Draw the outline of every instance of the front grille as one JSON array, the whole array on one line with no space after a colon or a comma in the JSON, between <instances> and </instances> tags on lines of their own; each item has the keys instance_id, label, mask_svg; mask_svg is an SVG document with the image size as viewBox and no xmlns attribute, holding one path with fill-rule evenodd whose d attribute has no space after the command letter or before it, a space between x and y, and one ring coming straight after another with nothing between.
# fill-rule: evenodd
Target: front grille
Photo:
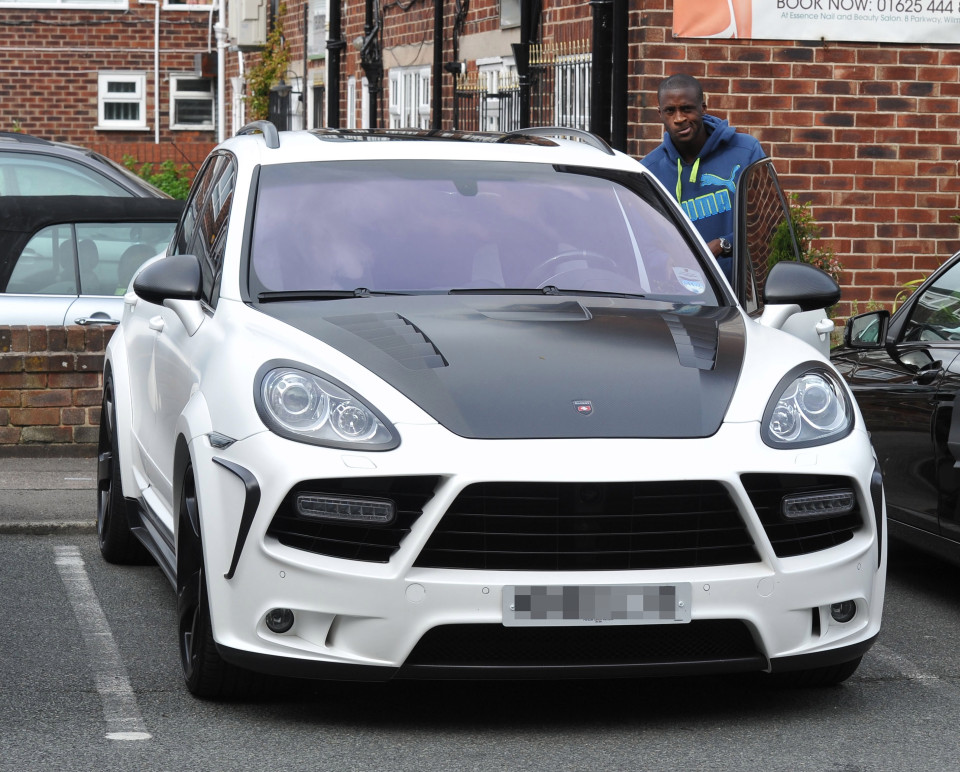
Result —
<instances>
[{"instance_id":1,"label":"front grille","mask_svg":"<svg viewBox=\"0 0 960 772\"><path fill-rule=\"evenodd\" d=\"M685 624L596 626L584 627L507 627L497 624L472 624L439 626L428 631L410 654L404 665L442 667L575 667L713 662L758 657L758 652L751 633L744 623L734 620L698 620Z\"/></svg>"},{"instance_id":2,"label":"front grille","mask_svg":"<svg viewBox=\"0 0 960 772\"><path fill-rule=\"evenodd\" d=\"M464 489L443 517L414 564L418 567L501 570L617 570L678 568L753 563L760 558L733 502L721 484L713 481L684 481L680 482L586 483L477 483Z\"/></svg>"},{"instance_id":3,"label":"front grille","mask_svg":"<svg viewBox=\"0 0 960 772\"><path fill-rule=\"evenodd\" d=\"M754 473L741 475L741 480L760 519L777 556L782 558L806 554L830 548L853 538L853 533L863 526L863 518L858 504L851 513L814 519L787 519L780 514L784 496L803 493L812 493L844 489L856 491L855 481L839 476L804 474L764 474Z\"/></svg>"},{"instance_id":4,"label":"front grille","mask_svg":"<svg viewBox=\"0 0 960 772\"><path fill-rule=\"evenodd\" d=\"M266 535L275 537L284 545L322 555L353 560L383 563L389 561L433 494L438 481L436 476L418 477L324 479L303 482L289 492L271 522ZM323 522L299 516L296 509L296 496L301 493L354 496L393 500L396 504L397 514L393 523L387 526Z\"/></svg>"}]
</instances>

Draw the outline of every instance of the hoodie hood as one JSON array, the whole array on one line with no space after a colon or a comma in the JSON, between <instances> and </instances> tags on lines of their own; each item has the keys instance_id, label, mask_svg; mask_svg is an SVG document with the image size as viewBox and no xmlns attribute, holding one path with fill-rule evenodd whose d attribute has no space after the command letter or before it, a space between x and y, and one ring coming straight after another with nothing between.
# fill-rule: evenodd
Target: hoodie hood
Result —
<instances>
[{"instance_id":1,"label":"hoodie hood","mask_svg":"<svg viewBox=\"0 0 960 772\"><path fill-rule=\"evenodd\" d=\"M679 438L711 436L719 429L729 404L743 363L745 327L738 309L636 301L611 304L608 298L550 298L415 296L402 298L262 304L260 310L320 340L350 357L405 395L446 428L463 437L483 439L560 438Z\"/></svg>"}]
</instances>

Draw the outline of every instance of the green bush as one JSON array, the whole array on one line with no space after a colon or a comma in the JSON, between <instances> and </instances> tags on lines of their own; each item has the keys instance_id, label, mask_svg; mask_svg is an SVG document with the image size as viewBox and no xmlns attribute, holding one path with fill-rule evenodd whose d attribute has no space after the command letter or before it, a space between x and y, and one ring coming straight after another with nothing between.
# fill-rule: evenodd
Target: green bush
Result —
<instances>
[{"instance_id":1,"label":"green bush","mask_svg":"<svg viewBox=\"0 0 960 772\"><path fill-rule=\"evenodd\" d=\"M134 157L127 155L123 157L124 165L140 177L166 193L176 199L185 200L189 192L191 181L188 164L183 164L178 166L169 160L161 162L155 172L153 163L146 163L140 164Z\"/></svg>"},{"instance_id":2,"label":"green bush","mask_svg":"<svg viewBox=\"0 0 960 772\"><path fill-rule=\"evenodd\" d=\"M842 270L842 265L830 246L822 247L814 244L814 240L819 237L821 229L815 222L809 208L809 202L800 202L797 194L793 192L790 196L790 215L794 230L800 249L801 260L817 267L826 272L839 283ZM778 262L795 259L790 243L788 223L782 222L774 234L771 254L767 266L771 267Z\"/></svg>"}]
</instances>

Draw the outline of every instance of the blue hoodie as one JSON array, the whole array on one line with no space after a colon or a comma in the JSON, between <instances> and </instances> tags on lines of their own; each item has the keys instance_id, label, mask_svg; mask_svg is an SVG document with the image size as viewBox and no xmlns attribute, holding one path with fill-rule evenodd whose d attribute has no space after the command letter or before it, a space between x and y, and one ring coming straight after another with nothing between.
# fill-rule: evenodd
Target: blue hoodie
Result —
<instances>
[{"instance_id":1,"label":"blue hoodie","mask_svg":"<svg viewBox=\"0 0 960 772\"><path fill-rule=\"evenodd\" d=\"M734 238L733 203L736 182L744 168L765 155L758 141L750 135L739 133L724 120L705 113L702 120L708 136L694 164L684 164L668 133L664 133L662 144L646 156L641 161L677 199L706 242L723 237L732 242Z\"/></svg>"}]
</instances>

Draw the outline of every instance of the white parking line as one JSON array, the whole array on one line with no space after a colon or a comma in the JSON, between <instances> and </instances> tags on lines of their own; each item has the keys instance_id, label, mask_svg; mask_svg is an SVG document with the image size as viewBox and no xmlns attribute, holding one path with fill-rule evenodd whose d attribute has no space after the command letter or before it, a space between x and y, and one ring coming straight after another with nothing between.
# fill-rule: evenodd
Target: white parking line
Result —
<instances>
[{"instance_id":1,"label":"white parking line","mask_svg":"<svg viewBox=\"0 0 960 772\"><path fill-rule=\"evenodd\" d=\"M940 681L938 676L925 672L915 663L881 644L875 644L871 650L870 656L877 659L909 680L917 682L922 685L931 686L939 685Z\"/></svg>"},{"instance_id":2,"label":"white parking line","mask_svg":"<svg viewBox=\"0 0 960 772\"><path fill-rule=\"evenodd\" d=\"M106 738L120 741L143 740L151 738L140 715L135 696L129 682L125 668L108 623L86 572L84 563L76 546L55 547L57 566L85 642L97 690L101 699L107 729Z\"/></svg>"}]
</instances>

